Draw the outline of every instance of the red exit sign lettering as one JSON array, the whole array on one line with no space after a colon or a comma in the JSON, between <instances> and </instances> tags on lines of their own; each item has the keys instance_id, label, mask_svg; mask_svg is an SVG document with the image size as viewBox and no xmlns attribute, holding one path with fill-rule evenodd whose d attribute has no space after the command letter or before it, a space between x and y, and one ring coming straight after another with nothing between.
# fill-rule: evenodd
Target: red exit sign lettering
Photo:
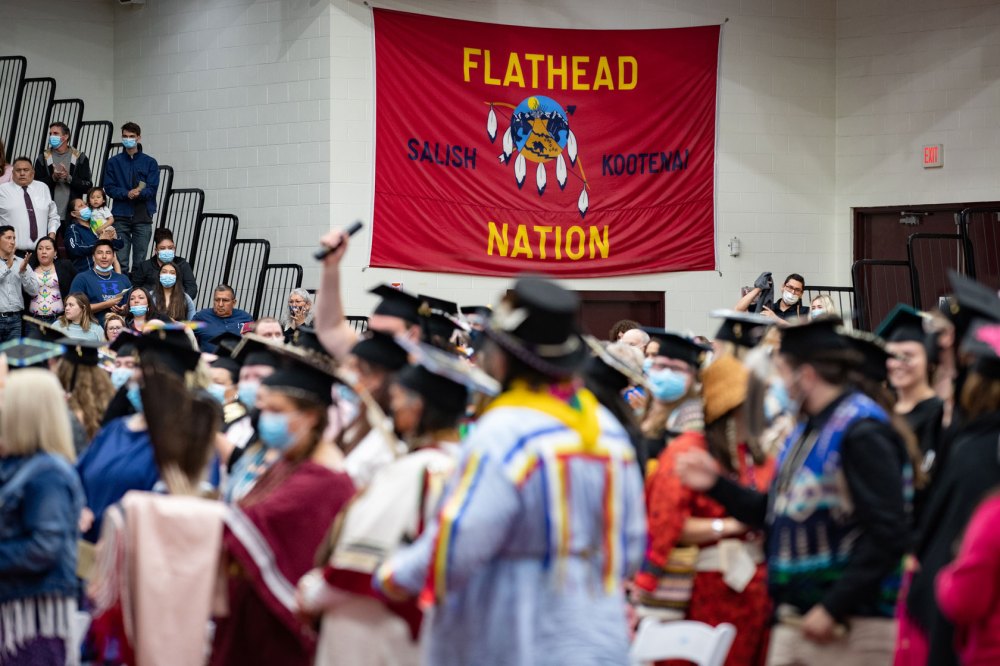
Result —
<instances>
[{"instance_id":1,"label":"red exit sign lettering","mask_svg":"<svg viewBox=\"0 0 1000 666\"><path fill-rule=\"evenodd\" d=\"M923 155L922 164L924 168L928 168L943 167L943 144L937 144L935 145L927 145L923 146Z\"/></svg>"}]
</instances>

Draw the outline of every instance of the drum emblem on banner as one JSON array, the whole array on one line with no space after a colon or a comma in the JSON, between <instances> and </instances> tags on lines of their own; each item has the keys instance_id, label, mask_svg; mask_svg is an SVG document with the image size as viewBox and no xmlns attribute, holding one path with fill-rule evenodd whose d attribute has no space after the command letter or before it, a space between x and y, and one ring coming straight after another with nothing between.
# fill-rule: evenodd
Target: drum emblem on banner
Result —
<instances>
[{"instance_id":1,"label":"drum emblem on banner","mask_svg":"<svg viewBox=\"0 0 1000 666\"><path fill-rule=\"evenodd\" d=\"M486 102L490 106L487 121L487 133L491 142L495 142L498 131L498 112L507 117L503 109L510 109L509 125L502 137L502 152L499 156L500 163L508 166L513 162L515 181L520 190L523 186L528 174L528 162L535 164L535 184L539 197L544 194L548 181L547 164L554 162L556 181L560 189L565 189L570 174L581 180L581 191L578 201L578 211L584 217L589 207L589 187L578 151L577 138L570 128L569 116L575 111L575 107L569 107L569 112L552 98L540 95L525 98L516 106L501 102Z\"/></svg>"}]
</instances>

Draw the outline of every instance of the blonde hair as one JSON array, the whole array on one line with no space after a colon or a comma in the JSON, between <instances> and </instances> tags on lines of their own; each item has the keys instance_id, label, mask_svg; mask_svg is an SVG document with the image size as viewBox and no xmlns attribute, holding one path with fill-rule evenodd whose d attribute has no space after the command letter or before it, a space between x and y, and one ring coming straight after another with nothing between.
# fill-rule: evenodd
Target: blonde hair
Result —
<instances>
[{"instance_id":1,"label":"blonde hair","mask_svg":"<svg viewBox=\"0 0 1000 666\"><path fill-rule=\"evenodd\" d=\"M29 456L41 451L63 457L70 462L75 462L75 452L73 447L69 415L62 387L56 377L47 370L28 368L11 374L4 389L2 413L0 417L0 434L5 455Z\"/></svg>"},{"instance_id":2,"label":"blonde hair","mask_svg":"<svg viewBox=\"0 0 1000 666\"><path fill-rule=\"evenodd\" d=\"M814 297L810 302L810 306L818 300L825 313L823 314L840 316L830 295L825 293L821 293Z\"/></svg>"}]
</instances>

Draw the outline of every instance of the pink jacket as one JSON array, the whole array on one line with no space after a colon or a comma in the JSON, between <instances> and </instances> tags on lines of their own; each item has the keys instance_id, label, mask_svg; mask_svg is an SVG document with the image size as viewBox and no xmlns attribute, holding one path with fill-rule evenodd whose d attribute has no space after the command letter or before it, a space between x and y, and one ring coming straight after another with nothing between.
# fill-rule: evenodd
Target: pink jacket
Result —
<instances>
[{"instance_id":1,"label":"pink jacket","mask_svg":"<svg viewBox=\"0 0 1000 666\"><path fill-rule=\"evenodd\" d=\"M940 572L936 582L937 598L942 613L956 625L956 635L961 661L964 666L982 666L1000 664L1000 529L1000 495L994 495L983 502L972 516L959 553L954 561Z\"/></svg>"}]
</instances>

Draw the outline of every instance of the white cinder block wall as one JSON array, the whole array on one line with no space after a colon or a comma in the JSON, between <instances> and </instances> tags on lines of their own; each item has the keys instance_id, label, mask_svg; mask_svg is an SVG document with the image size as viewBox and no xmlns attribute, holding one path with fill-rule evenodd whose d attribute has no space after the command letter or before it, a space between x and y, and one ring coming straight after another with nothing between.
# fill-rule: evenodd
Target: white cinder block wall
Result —
<instances>
[{"instance_id":1,"label":"white cinder block wall","mask_svg":"<svg viewBox=\"0 0 1000 666\"><path fill-rule=\"evenodd\" d=\"M837 10L837 268L840 281L847 284L851 252L851 208L871 206L992 201L1000 199L1000 162L995 158L1000 146L1000 3L993 1L890 0L886 1L839 0ZM944 168L924 170L921 164L921 146L944 143Z\"/></svg>"}]
</instances>

